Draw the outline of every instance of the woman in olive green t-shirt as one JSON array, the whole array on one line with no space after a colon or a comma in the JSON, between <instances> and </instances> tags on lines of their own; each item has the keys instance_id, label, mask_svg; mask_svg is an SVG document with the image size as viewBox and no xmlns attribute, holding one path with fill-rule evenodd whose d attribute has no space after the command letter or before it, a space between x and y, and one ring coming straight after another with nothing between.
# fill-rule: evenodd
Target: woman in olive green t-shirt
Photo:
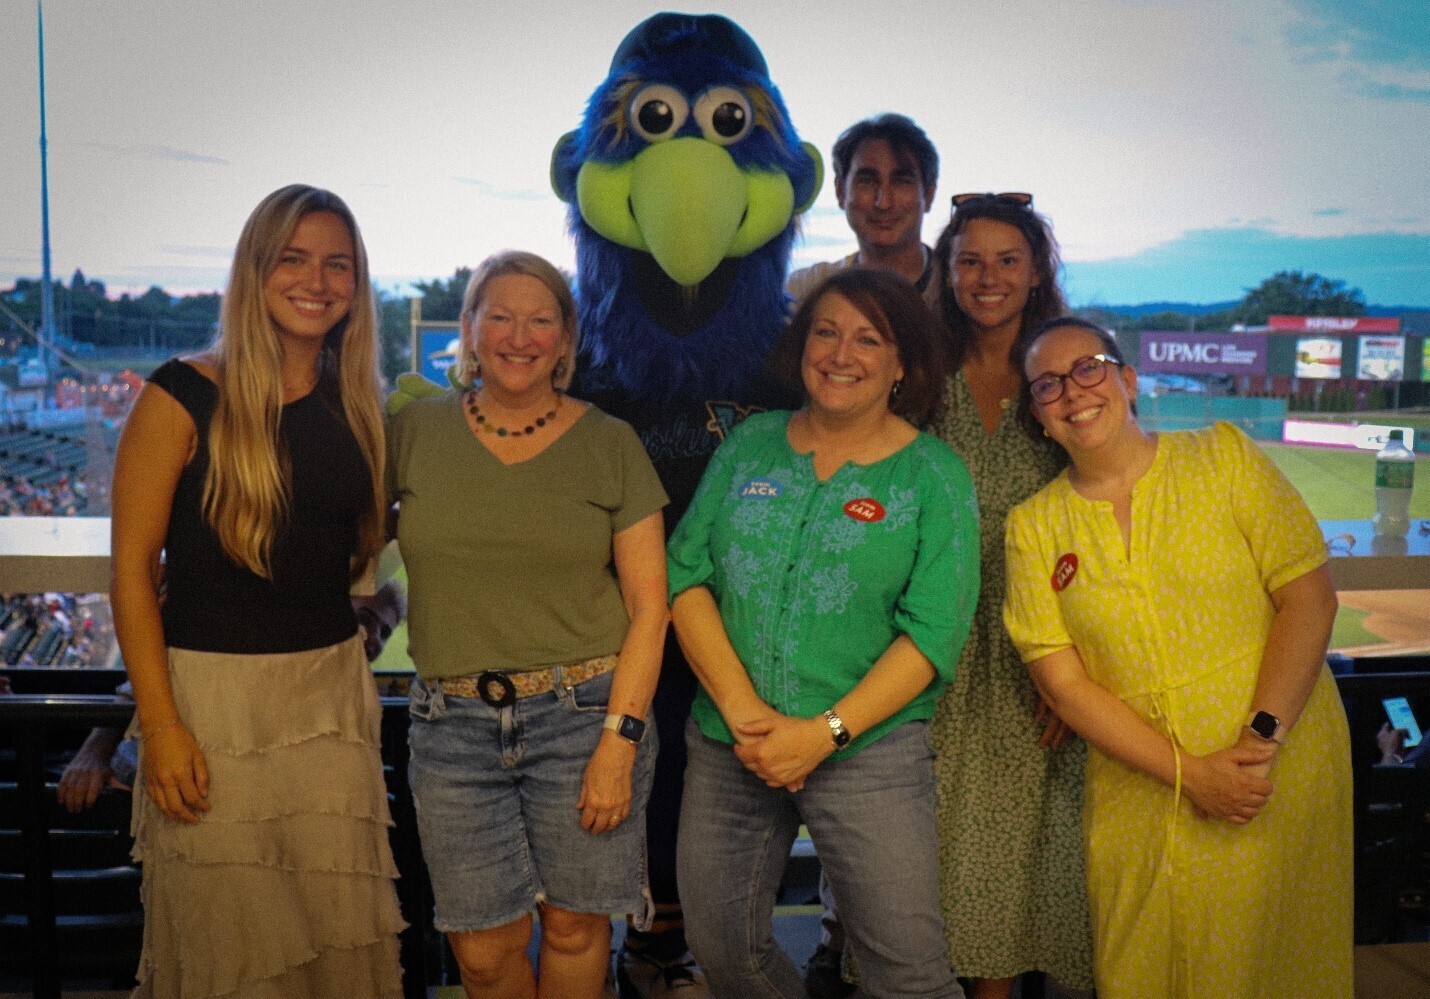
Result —
<instances>
[{"instance_id":1,"label":"woman in olive green t-shirt","mask_svg":"<svg viewBox=\"0 0 1430 999\"><path fill-rule=\"evenodd\" d=\"M511 252L488 259L474 274L463 298L460 373L471 388L409 403L390 429L390 493L399 504L398 541L409 573L411 654L419 674L411 691L411 779L422 843L436 898L436 926L448 933L468 994L533 994L535 972L526 956L534 909L541 909L541 976L544 995L599 996L608 963L611 912L648 919L643 852L644 811L656 749L653 729L645 730L667 622L662 512L667 498L632 428L564 395L576 354L575 304L560 273L535 255Z\"/></svg>"}]
</instances>

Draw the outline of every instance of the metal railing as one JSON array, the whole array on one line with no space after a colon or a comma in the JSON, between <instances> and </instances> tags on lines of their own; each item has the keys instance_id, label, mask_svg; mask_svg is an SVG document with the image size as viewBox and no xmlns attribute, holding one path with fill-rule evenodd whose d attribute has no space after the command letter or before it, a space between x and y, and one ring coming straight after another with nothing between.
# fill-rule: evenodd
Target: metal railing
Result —
<instances>
[{"instance_id":1,"label":"metal railing","mask_svg":"<svg viewBox=\"0 0 1430 999\"><path fill-rule=\"evenodd\" d=\"M24 856L23 876L26 919L29 933L32 992L35 999L60 999L63 961L58 930L46 784L45 755L50 732L59 729L70 732L76 727L126 727L133 713L133 704L108 695L56 695L24 694L0 697L0 728L12 737L16 755L19 825ZM395 826L390 838L400 878L397 884L400 907L409 925L400 938L404 996L408 999L426 999L429 956L437 940L431 917L430 888L420 850L414 809L407 785L406 699L382 698L382 754Z\"/></svg>"}]
</instances>

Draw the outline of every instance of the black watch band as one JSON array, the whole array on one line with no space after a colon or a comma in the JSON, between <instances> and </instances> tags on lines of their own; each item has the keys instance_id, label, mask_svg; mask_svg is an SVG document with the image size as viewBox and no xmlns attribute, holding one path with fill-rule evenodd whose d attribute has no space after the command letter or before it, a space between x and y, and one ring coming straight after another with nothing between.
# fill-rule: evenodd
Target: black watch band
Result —
<instances>
[{"instance_id":1,"label":"black watch band","mask_svg":"<svg viewBox=\"0 0 1430 999\"><path fill-rule=\"evenodd\" d=\"M1284 731L1279 718L1266 711L1257 711L1252 713L1246 724L1251 731L1262 739L1281 744Z\"/></svg>"}]
</instances>

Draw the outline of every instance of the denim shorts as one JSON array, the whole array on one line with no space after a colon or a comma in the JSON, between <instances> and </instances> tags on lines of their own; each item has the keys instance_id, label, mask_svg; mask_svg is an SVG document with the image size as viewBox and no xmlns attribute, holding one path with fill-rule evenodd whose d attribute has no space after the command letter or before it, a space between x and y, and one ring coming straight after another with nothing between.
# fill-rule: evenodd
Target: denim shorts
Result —
<instances>
[{"instance_id":1,"label":"denim shorts","mask_svg":"<svg viewBox=\"0 0 1430 999\"><path fill-rule=\"evenodd\" d=\"M595 835L581 828L577 805L588 760L602 733L613 675L610 671L572 688L561 687L498 709L477 698L452 697L414 677L409 693L411 759L409 773L423 851L435 895L435 928L448 933L503 927L527 914L541 901L572 912L632 915L644 926L652 914L645 864L645 809L650 790L658 742L654 725L649 723L633 764L631 809L628 818L611 831Z\"/></svg>"}]
</instances>

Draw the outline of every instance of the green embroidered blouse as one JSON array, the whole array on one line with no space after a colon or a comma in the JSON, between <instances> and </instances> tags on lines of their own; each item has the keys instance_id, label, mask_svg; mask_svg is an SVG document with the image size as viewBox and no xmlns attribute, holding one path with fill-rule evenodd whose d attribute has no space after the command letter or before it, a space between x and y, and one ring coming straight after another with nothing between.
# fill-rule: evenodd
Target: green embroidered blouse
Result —
<instances>
[{"instance_id":1,"label":"green embroidered blouse","mask_svg":"<svg viewBox=\"0 0 1430 999\"><path fill-rule=\"evenodd\" d=\"M950 679L968 632L979 589L978 513L971 478L963 462L941 441L925 433L894 454L869 466L846 464L823 483L815 476L811 456L794 452L787 440L788 411L753 415L735 429L716 452L691 505L667 547L671 598L692 586L708 586L717 601L728 634L760 697L774 709L796 718L817 716L854 688L899 634L906 634L933 665L938 678L901 710L859 737L837 755L850 755L904 722L931 718L938 693ZM728 743L735 741L711 698L701 689L691 712L704 735Z\"/></svg>"}]
</instances>

